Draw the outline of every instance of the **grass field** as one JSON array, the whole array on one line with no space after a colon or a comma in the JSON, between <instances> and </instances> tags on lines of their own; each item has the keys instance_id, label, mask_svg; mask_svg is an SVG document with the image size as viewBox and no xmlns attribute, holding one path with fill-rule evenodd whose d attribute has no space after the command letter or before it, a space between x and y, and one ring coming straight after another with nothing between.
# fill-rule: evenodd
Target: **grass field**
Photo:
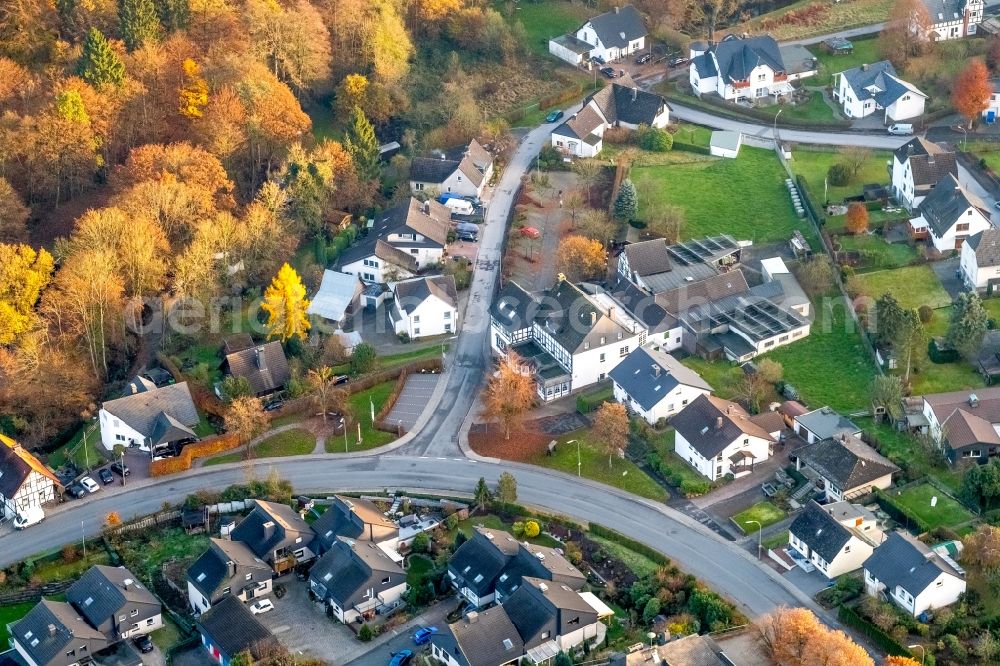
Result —
<instances>
[{"instance_id":1,"label":"grass field","mask_svg":"<svg viewBox=\"0 0 1000 666\"><path fill-rule=\"evenodd\" d=\"M311 453L315 447L316 439L315 435L301 428L294 428L274 435L265 439L254 447L254 458L263 458L305 455ZM243 452L239 451L210 459L205 462L206 466L237 462L243 459Z\"/></svg>"},{"instance_id":2,"label":"grass field","mask_svg":"<svg viewBox=\"0 0 1000 666\"><path fill-rule=\"evenodd\" d=\"M736 34L746 32L753 34L768 33L776 39L782 41L830 33L851 28L864 26L885 21L892 5L892 0L857 0L845 3L828 3L817 0L801 0L790 5L755 18L729 30ZM819 4L823 9L821 13L807 21L781 20L792 11L802 12L802 9Z\"/></svg>"},{"instance_id":3,"label":"grass field","mask_svg":"<svg viewBox=\"0 0 1000 666\"><path fill-rule=\"evenodd\" d=\"M36 604L36 602L26 602L22 603L0 606L0 648L7 649L10 635L7 629L7 625L18 621L24 617Z\"/></svg>"},{"instance_id":4,"label":"grass field","mask_svg":"<svg viewBox=\"0 0 1000 666\"><path fill-rule=\"evenodd\" d=\"M859 275L858 279L863 286L864 293L876 300L886 293L891 293L904 308L918 308L924 304L934 308L942 308L950 305L952 300L941 284L930 265L919 265L890 270L878 271Z\"/></svg>"},{"instance_id":5,"label":"grass field","mask_svg":"<svg viewBox=\"0 0 1000 666\"><path fill-rule=\"evenodd\" d=\"M73 437L64 445L47 456L47 464L53 468L60 468L68 462L73 462L78 469L94 468L103 464L106 460L98 447L104 448L101 444L100 431L97 422L91 422L81 427ZM83 436L86 430L86 445L84 445Z\"/></svg>"},{"instance_id":6,"label":"grass field","mask_svg":"<svg viewBox=\"0 0 1000 666\"><path fill-rule=\"evenodd\" d=\"M772 151L743 146L738 159L715 159L685 164L632 168L632 177L640 194L640 217L644 216L653 202L680 206L685 212L685 220L681 233L683 238L695 238L724 233L729 234L738 240L752 240L758 243L787 240L794 229L800 229L808 238L813 236L809 224L795 217L784 181L786 176Z\"/></svg>"},{"instance_id":7,"label":"grass field","mask_svg":"<svg viewBox=\"0 0 1000 666\"><path fill-rule=\"evenodd\" d=\"M807 81L810 85L831 85L833 74L862 65L876 62L882 59L878 52L876 38L861 39L857 38L851 40L855 50L850 54L838 55L830 54L819 45L810 46L809 50L815 55L819 64L817 75Z\"/></svg>"},{"instance_id":8,"label":"grass field","mask_svg":"<svg viewBox=\"0 0 1000 666\"><path fill-rule=\"evenodd\" d=\"M930 484L921 484L904 490L898 494L894 491L889 491L894 501L927 523L930 530L942 526L952 528L973 519L973 515L958 502L945 494ZM931 506L932 497L937 497L936 506Z\"/></svg>"},{"instance_id":9,"label":"grass field","mask_svg":"<svg viewBox=\"0 0 1000 666\"><path fill-rule=\"evenodd\" d=\"M95 565L106 565L111 563L107 551L99 546L88 542L87 557L78 556L73 562L66 562L61 559L38 563L32 576L43 584L76 579L86 570Z\"/></svg>"},{"instance_id":10,"label":"grass field","mask_svg":"<svg viewBox=\"0 0 1000 666\"><path fill-rule=\"evenodd\" d=\"M763 538L761 544L763 549L775 549L787 545L789 540L789 530L785 530L773 535Z\"/></svg>"},{"instance_id":11,"label":"grass field","mask_svg":"<svg viewBox=\"0 0 1000 666\"><path fill-rule=\"evenodd\" d=\"M874 363L862 344L858 330L846 310L847 306L839 296L813 301L816 316L809 337L771 352L766 356L783 364L784 380L793 385L808 404L818 407L828 405L839 411L852 411L866 406L868 402L868 386L875 373Z\"/></svg>"},{"instance_id":12,"label":"grass field","mask_svg":"<svg viewBox=\"0 0 1000 666\"><path fill-rule=\"evenodd\" d=\"M361 444L357 444L357 425L353 431L348 433L349 451L362 451L382 446L396 439L396 434L374 429L371 419L371 405L373 404L376 415L392 392L396 381L388 381L373 387L367 390L352 394L348 400L350 412L361 425ZM342 435L330 435L325 442L325 450L329 453L342 453L344 449L344 439Z\"/></svg>"},{"instance_id":13,"label":"grass field","mask_svg":"<svg viewBox=\"0 0 1000 666\"><path fill-rule=\"evenodd\" d=\"M595 12L584 4L553 0L544 0L540 2L524 2L515 4L513 19L523 25L530 50L537 54L548 54L548 41L552 38L576 29Z\"/></svg>"},{"instance_id":14,"label":"grass field","mask_svg":"<svg viewBox=\"0 0 1000 666\"><path fill-rule=\"evenodd\" d=\"M731 519L744 533L749 534L757 531L758 527L757 523L748 523L748 521L755 521L759 522L763 529L784 519L787 514L769 501L762 501L745 510L731 517Z\"/></svg>"},{"instance_id":15,"label":"grass field","mask_svg":"<svg viewBox=\"0 0 1000 666\"><path fill-rule=\"evenodd\" d=\"M726 361L710 361L697 356L690 356L682 360L683 364L695 371L713 388L713 394L726 399L731 399L734 395L734 387L743 375L739 367Z\"/></svg>"},{"instance_id":16,"label":"grass field","mask_svg":"<svg viewBox=\"0 0 1000 666\"><path fill-rule=\"evenodd\" d=\"M918 257L914 247L904 243L887 243L879 236L871 236L867 235L855 236L846 235L837 237L843 251L859 251L863 253L863 263L858 271L881 270L899 268L907 266Z\"/></svg>"},{"instance_id":17,"label":"grass field","mask_svg":"<svg viewBox=\"0 0 1000 666\"><path fill-rule=\"evenodd\" d=\"M980 143L972 141L968 143L968 150L973 153L979 158L985 161L987 166L995 172L1000 174L1000 145L989 143Z\"/></svg>"},{"instance_id":18,"label":"grass field","mask_svg":"<svg viewBox=\"0 0 1000 666\"><path fill-rule=\"evenodd\" d=\"M774 114L781 110L781 120L793 120L808 121L815 124L835 122L840 120L831 107L824 101L822 93L818 91L813 91L807 104L799 104L793 105L789 104L773 105L769 107L761 107L761 110Z\"/></svg>"},{"instance_id":19,"label":"grass field","mask_svg":"<svg viewBox=\"0 0 1000 666\"><path fill-rule=\"evenodd\" d=\"M420 554L413 554L408 557L407 564L407 583L412 586L419 584L425 574L433 568L434 564L430 558Z\"/></svg>"},{"instance_id":20,"label":"grass field","mask_svg":"<svg viewBox=\"0 0 1000 666\"><path fill-rule=\"evenodd\" d=\"M701 485L708 483L707 479L699 473L688 463L675 453L675 430L669 428L650 440L650 444L660 456L663 468L680 478L682 484Z\"/></svg>"},{"instance_id":21,"label":"grass field","mask_svg":"<svg viewBox=\"0 0 1000 666\"><path fill-rule=\"evenodd\" d=\"M840 202L846 197L861 194L863 184L874 183L888 183L889 179L885 164L891 157L891 153L884 151L873 151L871 156L863 166L850 185L840 187L830 186L826 191L826 198L824 198L824 183L830 167L843 160L836 150L814 150L799 149L794 151L790 164L793 172L805 179L817 204L821 206L827 201Z\"/></svg>"},{"instance_id":22,"label":"grass field","mask_svg":"<svg viewBox=\"0 0 1000 666\"><path fill-rule=\"evenodd\" d=\"M633 463L615 456L610 466L608 456L589 430L581 429L559 437L554 455L541 454L530 460L532 464L557 470L573 475L577 474L577 444L567 442L578 439L580 456L580 471L582 476L651 499L662 501L667 499L667 492Z\"/></svg>"},{"instance_id":23,"label":"grass field","mask_svg":"<svg viewBox=\"0 0 1000 666\"><path fill-rule=\"evenodd\" d=\"M600 545L608 554L624 563L628 568L640 577L652 575L660 568L656 562L613 541L601 537L590 535L589 539Z\"/></svg>"},{"instance_id":24,"label":"grass field","mask_svg":"<svg viewBox=\"0 0 1000 666\"><path fill-rule=\"evenodd\" d=\"M500 517L492 514L486 515L476 515L459 522L456 529L464 532L467 536L471 536L475 527L480 526L491 529L502 530L512 532L512 525L503 521ZM527 539L529 542L537 545L556 548L562 546L562 544L546 534L540 534L536 537Z\"/></svg>"}]
</instances>

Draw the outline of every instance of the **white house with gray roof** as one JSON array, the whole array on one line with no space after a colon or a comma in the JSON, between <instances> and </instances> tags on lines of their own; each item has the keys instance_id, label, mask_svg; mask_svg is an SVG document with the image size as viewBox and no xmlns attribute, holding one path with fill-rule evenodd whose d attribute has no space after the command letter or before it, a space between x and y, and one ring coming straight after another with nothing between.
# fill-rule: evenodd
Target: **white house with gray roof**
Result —
<instances>
[{"instance_id":1,"label":"white house with gray roof","mask_svg":"<svg viewBox=\"0 0 1000 666\"><path fill-rule=\"evenodd\" d=\"M186 382L157 387L151 382L138 379L129 384L130 395L103 403L99 413L101 440L106 449L111 450L117 445L138 447L142 450L155 452L157 448L185 440L194 440L198 438L193 429L198 424L200 419L189 388Z\"/></svg>"},{"instance_id":2,"label":"white house with gray roof","mask_svg":"<svg viewBox=\"0 0 1000 666\"><path fill-rule=\"evenodd\" d=\"M925 38L931 41L942 41L961 38L977 34L979 25L983 20L985 4L984 0L923 0L929 16L930 22L925 31Z\"/></svg>"},{"instance_id":3,"label":"white house with gray roof","mask_svg":"<svg viewBox=\"0 0 1000 666\"><path fill-rule=\"evenodd\" d=\"M848 419L829 407L823 407L794 417L793 426L794 431L802 437L809 444L825 439L839 439L843 437L853 437L861 435L861 429Z\"/></svg>"},{"instance_id":4,"label":"white house with gray roof","mask_svg":"<svg viewBox=\"0 0 1000 666\"><path fill-rule=\"evenodd\" d=\"M591 46L585 57L599 58L608 63L645 49L648 32L642 15L631 4L620 7L615 7L609 11L593 17L575 31L573 36L581 42ZM556 55L563 56L557 50ZM577 52L579 47L572 51Z\"/></svg>"},{"instance_id":5,"label":"white house with gray roof","mask_svg":"<svg viewBox=\"0 0 1000 666\"><path fill-rule=\"evenodd\" d=\"M1000 229L992 227L969 237L962 247L960 255L960 270L964 281L967 287L978 291L992 293L1000 283Z\"/></svg>"},{"instance_id":6,"label":"white house with gray roof","mask_svg":"<svg viewBox=\"0 0 1000 666\"><path fill-rule=\"evenodd\" d=\"M860 568L883 538L883 533L877 528L875 515L863 507L845 502L838 502L822 506L811 500L804 511L798 515L789 527L789 546L823 573L827 578L832 579Z\"/></svg>"},{"instance_id":7,"label":"white house with gray roof","mask_svg":"<svg viewBox=\"0 0 1000 666\"><path fill-rule=\"evenodd\" d=\"M370 541L350 541L338 539L310 570L309 585L313 594L327 605L335 618L346 624L361 620L372 620L378 611L395 607L408 589L405 571L377 544Z\"/></svg>"},{"instance_id":8,"label":"white house with gray roof","mask_svg":"<svg viewBox=\"0 0 1000 666\"><path fill-rule=\"evenodd\" d=\"M896 531L891 533L864 563L864 579L866 594L889 600L914 617L926 611L945 607L956 602L966 590L965 571L948 555L931 549L908 534Z\"/></svg>"},{"instance_id":9,"label":"white house with gray roof","mask_svg":"<svg viewBox=\"0 0 1000 666\"><path fill-rule=\"evenodd\" d=\"M72 604L88 623L106 635L113 642L152 632L163 626L161 603L127 568L96 565L86 571L66 592L67 601Z\"/></svg>"},{"instance_id":10,"label":"white house with gray roof","mask_svg":"<svg viewBox=\"0 0 1000 666\"><path fill-rule=\"evenodd\" d=\"M493 156L474 138L468 146L450 157L444 154L431 157L416 157L411 161L410 174L410 186L413 193L426 195L451 194L468 197L481 197L493 173Z\"/></svg>"},{"instance_id":11,"label":"white house with gray roof","mask_svg":"<svg viewBox=\"0 0 1000 666\"><path fill-rule=\"evenodd\" d=\"M712 389L697 373L683 365L672 356L662 351L652 342L633 351L610 372L615 399L652 425L670 418L699 396L711 393Z\"/></svg>"},{"instance_id":12,"label":"white house with gray roof","mask_svg":"<svg viewBox=\"0 0 1000 666\"><path fill-rule=\"evenodd\" d=\"M729 474L740 477L752 472L756 464L766 460L781 428L769 430L772 419L764 415L751 416L737 403L705 394L698 397L671 419L671 424L675 429L675 452L701 474L714 482Z\"/></svg>"},{"instance_id":13,"label":"white house with gray roof","mask_svg":"<svg viewBox=\"0 0 1000 666\"><path fill-rule=\"evenodd\" d=\"M891 171L892 191L897 200L910 210L920 204L933 187L946 176L950 174L957 177L958 173L955 153L921 137L916 137L894 151Z\"/></svg>"},{"instance_id":14,"label":"white house with gray roof","mask_svg":"<svg viewBox=\"0 0 1000 666\"><path fill-rule=\"evenodd\" d=\"M959 250L966 239L992 227L990 206L977 195L961 185L956 177L950 173L937 183L918 208L919 216L910 220L910 233L914 235L925 235L937 250L942 253Z\"/></svg>"},{"instance_id":15,"label":"white house with gray roof","mask_svg":"<svg viewBox=\"0 0 1000 666\"><path fill-rule=\"evenodd\" d=\"M911 84L899 78L891 62L885 60L870 64L866 64L834 74L833 98L842 105L844 114L850 118L863 118L878 112L884 112L884 122L888 123L915 118L923 114L927 95Z\"/></svg>"},{"instance_id":16,"label":"white house with gray roof","mask_svg":"<svg viewBox=\"0 0 1000 666\"><path fill-rule=\"evenodd\" d=\"M195 614L207 612L213 605L230 595L244 602L269 594L272 588L272 570L269 564L258 557L242 542L225 539L211 538L209 549L198 558L187 570L187 588L190 607Z\"/></svg>"},{"instance_id":17,"label":"white house with gray roof","mask_svg":"<svg viewBox=\"0 0 1000 666\"><path fill-rule=\"evenodd\" d=\"M722 41L710 46L700 41L691 45L690 55L689 82L694 93L699 96L713 94L727 101L754 100L772 96L779 97L790 94L793 90L790 81L790 76L777 43L771 36L740 38L734 35L727 35ZM811 75L815 70L797 72L799 78Z\"/></svg>"},{"instance_id":18,"label":"white house with gray roof","mask_svg":"<svg viewBox=\"0 0 1000 666\"><path fill-rule=\"evenodd\" d=\"M453 276L420 277L391 284L393 302L389 315L397 335L405 335L412 339L430 336L452 334L458 330L458 305L457 292Z\"/></svg>"}]
</instances>

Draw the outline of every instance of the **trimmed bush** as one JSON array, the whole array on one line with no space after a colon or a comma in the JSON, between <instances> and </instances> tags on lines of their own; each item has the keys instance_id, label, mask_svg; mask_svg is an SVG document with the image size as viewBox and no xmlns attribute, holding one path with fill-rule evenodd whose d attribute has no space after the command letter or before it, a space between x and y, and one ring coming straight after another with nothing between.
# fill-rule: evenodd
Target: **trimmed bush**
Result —
<instances>
[{"instance_id":1,"label":"trimmed bush","mask_svg":"<svg viewBox=\"0 0 1000 666\"><path fill-rule=\"evenodd\" d=\"M650 128L642 132L640 140L640 144L643 149L653 152L666 152L671 150L673 146L673 137L670 133L663 129L657 128Z\"/></svg>"},{"instance_id":2,"label":"trimmed bush","mask_svg":"<svg viewBox=\"0 0 1000 666\"><path fill-rule=\"evenodd\" d=\"M911 657L911 652L890 636L886 632L863 617L850 607L841 604L838 610L838 619L846 625L861 632L889 655L893 655Z\"/></svg>"},{"instance_id":3,"label":"trimmed bush","mask_svg":"<svg viewBox=\"0 0 1000 666\"><path fill-rule=\"evenodd\" d=\"M848 185L850 183L851 177L850 169L846 165L837 163L831 166L828 171L827 176L830 185L841 187Z\"/></svg>"},{"instance_id":4,"label":"trimmed bush","mask_svg":"<svg viewBox=\"0 0 1000 666\"><path fill-rule=\"evenodd\" d=\"M185 446L177 457L151 461L150 466L150 476L156 477L176 473L190 469L195 459L208 457L234 449L240 446L239 438L233 432L208 438Z\"/></svg>"}]
</instances>

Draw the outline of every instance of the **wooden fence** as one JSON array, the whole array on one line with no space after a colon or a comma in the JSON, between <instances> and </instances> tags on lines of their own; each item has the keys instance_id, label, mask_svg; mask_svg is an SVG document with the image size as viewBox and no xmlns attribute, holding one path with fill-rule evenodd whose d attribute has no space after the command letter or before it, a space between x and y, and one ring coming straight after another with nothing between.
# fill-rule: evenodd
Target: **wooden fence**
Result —
<instances>
[{"instance_id":1,"label":"wooden fence","mask_svg":"<svg viewBox=\"0 0 1000 666\"><path fill-rule=\"evenodd\" d=\"M66 581L55 582L36 587L31 587L9 592L0 593L0 607L16 604L40 600L42 597L60 594L66 591L75 581L68 580Z\"/></svg>"}]
</instances>

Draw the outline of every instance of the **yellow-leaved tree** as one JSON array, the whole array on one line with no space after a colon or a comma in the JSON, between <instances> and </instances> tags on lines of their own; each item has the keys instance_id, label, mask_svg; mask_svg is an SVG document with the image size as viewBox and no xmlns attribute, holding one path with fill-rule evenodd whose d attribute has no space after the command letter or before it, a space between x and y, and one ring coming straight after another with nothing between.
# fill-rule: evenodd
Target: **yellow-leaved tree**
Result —
<instances>
[{"instance_id":1,"label":"yellow-leaved tree","mask_svg":"<svg viewBox=\"0 0 1000 666\"><path fill-rule=\"evenodd\" d=\"M182 66L184 74L184 79L179 91L179 110L182 115L188 118L193 119L202 117L204 108L208 105L208 85L201 73L199 65L193 60L189 58L183 61Z\"/></svg>"},{"instance_id":2,"label":"yellow-leaved tree","mask_svg":"<svg viewBox=\"0 0 1000 666\"><path fill-rule=\"evenodd\" d=\"M265 292L261 307L269 315L267 325L269 329L268 337L280 337L283 341L295 337L304 338L311 325L306 312L310 302L306 299L306 290L299 275L289 264L285 262Z\"/></svg>"}]
</instances>

